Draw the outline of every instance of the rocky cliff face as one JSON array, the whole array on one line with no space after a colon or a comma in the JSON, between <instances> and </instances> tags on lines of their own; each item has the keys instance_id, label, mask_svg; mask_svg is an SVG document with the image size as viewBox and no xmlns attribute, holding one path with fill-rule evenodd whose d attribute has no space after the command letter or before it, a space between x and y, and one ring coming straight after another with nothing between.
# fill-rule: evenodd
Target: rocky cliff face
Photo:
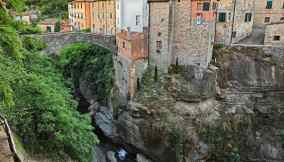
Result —
<instances>
[{"instance_id":1,"label":"rocky cliff face","mask_svg":"<svg viewBox=\"0 0 284 162\"><path fill-rule=\"evenodd\" d=\"M208 70L193 66L181 67L173 67L170 74L164 75L158 75L158 80L154 81L154 71L150 69L144 76L142 86L133 100L126 105L121 103L114 88L109 108L100 107L95 109L95 119L96 123L103 133L115 142L126 144L133 147L149 156L154 162L168 162L200 160L216 161L246 161L250 160L260 161L265 159L277 162L283 161L284 157L284 113L284 50L274 49L231 48L215 49L214 61Z\"/></svg>"}]
</instances>

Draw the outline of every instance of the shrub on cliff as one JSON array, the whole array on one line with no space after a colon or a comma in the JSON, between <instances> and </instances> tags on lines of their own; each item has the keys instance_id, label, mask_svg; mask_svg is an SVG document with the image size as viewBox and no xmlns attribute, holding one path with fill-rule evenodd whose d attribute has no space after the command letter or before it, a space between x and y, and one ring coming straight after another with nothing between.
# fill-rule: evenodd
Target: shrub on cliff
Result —
<instances>
[{"instance_id":1,"label":"shrub on cliff","mask_svg":"<svg viewBox=\"0 0 284 162\"><path fill-rule=\"evenodd\" d=\"M77 43L68 45L61 50L60 55L59 64L64 70L64 74L66 78L71 78L74 88L79 88L79 83L81 78L84 77L85 81L86 81L92 85L90 88L96 96L97 101L101 103L105 103L108 96L112 87L113 65L112 58L112 54L109 50L99 46L91 44L85 43Z\"/></svg>"}]
</instances>

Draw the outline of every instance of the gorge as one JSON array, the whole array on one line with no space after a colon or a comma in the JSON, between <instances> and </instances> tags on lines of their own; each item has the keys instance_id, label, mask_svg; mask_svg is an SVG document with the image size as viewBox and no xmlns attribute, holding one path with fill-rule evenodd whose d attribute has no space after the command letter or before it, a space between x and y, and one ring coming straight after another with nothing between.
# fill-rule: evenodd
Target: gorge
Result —
<instances>
[{"instance_id":1,"label":"gorge","mask_svg":"<svg viewBox=\"0 0 284 162\"><path fill-rule=\"evenodd\" d=\"M122 99L117 88L112 84L108 94L103 102L98 102L98 94L93 90L96 80L91 80L87 77L99 71L81 70L76 77L77 87L90 106L88 109L92 112L97 134L103 137L108 144L102 143L95 148L94 154L101 159L95 159L99 162L104 162L108 158L106 147L113 151L118 147L122 146L131 153L142 155L144 160L138 162L146 162L145 156L155 162L186 162L202 160L213 161L240 161L244 162L269 160L275 162L282 162L284 153L284 128L283 124L284 96L284 49L274 48L231 47L220 48L216 47L214 51L214 60L207 70L194 66L188 66L172 65L168 74L158 73L158 80L155 79L155 71L153 67L149 67L142 79L141 86L133 99L127 102ZM86 64L86 69L90 67Z\"/></svg>"}]
</instances>

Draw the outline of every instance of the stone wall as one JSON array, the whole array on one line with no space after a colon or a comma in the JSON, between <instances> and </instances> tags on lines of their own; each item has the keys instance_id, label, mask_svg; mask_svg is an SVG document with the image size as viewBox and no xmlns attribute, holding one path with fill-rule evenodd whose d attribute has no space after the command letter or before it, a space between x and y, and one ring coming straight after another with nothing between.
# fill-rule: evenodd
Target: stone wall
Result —
<instances>
[{"instance_id":1,"label":"stone wall","mask_svg":"<svg viewBox=\"0 0 284 162\"><path fill-rule=\"evenodd\" d=\"M279 46L284 46L284 21L283 23L279 23L271 24L266 26L265 35L264 45ZM279 37L279 41L278 39Z\"/></svg>"},{"instance_id":2,"label":"stone wall","mask_svg":"<svg viewBox=\"0 0 284 162\"><path fill-rule=\"evenodd\" d=\"M131 97L132 98L135 94L137 90L137 85L138 81L140 84L143 75L146 70L148 66L148 61L144 59L134 60L132 60L122 55L118 54L119 55L114 56L115 79L115 84L118 88L121 96L125 99L127 99L127 97Z\"/></svg>"},{"instance_id":3,"label":"stone wall","mask_svg":"<svg viewBox=\"0 0 284 162\"><path fill-rule=\"evenodd\" d=\"M153 66L157 66L159 70L163 72L167 72L168 68L171 64L179 63L181 65L199 65L206 68L211 59L212 54L214 34L215 30L214 21L215 19L212 8L213 4L207 13L207 14L212 12L212 20L208 21L204 20L201 24L197 24L197 16L192 16L192 1L188 0L182 0L184 1L154 2L156 1L150 3L150 7L149 44L150 50L149 54L150 60L150 64Z\"/></svg>"},{"instance_id":4,"label":"stone wall","mask_svg":"<svg viewBox=\"0 0 284 162\"><path fill-rule=\"evenodd\" d=\"M169 30L169 15L170 17L169 7L170 7L168 2L161 2L157 3L150 3L149 7L150 9L150 14L149 35L149 54L150 64L153 66L157 66L158 69L166 72L168 67L170 64L171 56L169 50L169 37L170 39ZM161 45L159 49L157 46L159 40Z\"/></svg>"},{"instance_id":5,"label":"stone wall","mask_svg":"<svg viewBox=\"0 0 284 162\"><path fill-rule=\"evenodd\" d=\"M236 32L236 36L232 39L232 43L235 43L248 36L252 33L254 12L254 0L245 1L241 0L237 1L236 0L236 5L233 30ZM217 16L218 21L216 25L216 40L214 40L218 43L222 43L228 45L230 44L232 33L232 28L234 9L234 1L232 0L220 0L218 8L218 18ZM219 22L219 14L221 13L226 13L226 18L225 22ZM245 14L247 13L252 13L251 21L247 22L245 22Z\"/></svg>"},{"instance_id":6,"label":"stone wall","mask_svg":"<svg viewBox=\"0 0 284 162\"><path fill-rule=\"evenodd\" d=\"M36 35L34 36L39 37L45 42L47 46L44 50L47 54L58 54L60 49L62 48L67 44L79 42L87 42L99 45L108 49L109 49L114 52L116 51L115 38L111 36L107 36L97 35L93 33L50 33L46 34Z\"/></svg>"}]
</instances>

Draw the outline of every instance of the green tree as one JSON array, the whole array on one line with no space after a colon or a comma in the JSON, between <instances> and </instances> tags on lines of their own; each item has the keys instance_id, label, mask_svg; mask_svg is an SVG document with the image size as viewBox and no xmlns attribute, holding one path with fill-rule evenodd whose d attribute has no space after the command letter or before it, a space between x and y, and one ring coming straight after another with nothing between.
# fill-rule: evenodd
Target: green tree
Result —
<instances>
[{"instance_id":1,"label":"green tree","mask_svg":"<svg viewBox=\"0 0 284 162\"><path fill-rule=\"evenodd\" d=\"M79 81L81 77L86 76L86 79L88 82L93 84L90 88L97 96L97 100L103 104L106 103L106 100L109 95L110 91L112 87L113 67L112 56L112 52L102 47L96 45L85 43L77 43L71 44L66 46L60 53L60 58L59 64L64 70L65 77L71 78L75 88L79 88Z\"/></svg>"},{"instance_id":2,"label":"green tree","mask_svg":"<svg viewBox=\"0 0 284 162\"><path fill-rule=\"evenodd\" d=\"M45 46L39 39L31 37L19 36L20 24L15 25L13 20L9 15L8 9L19 7L16 0L9 0L4 7L3 1L0 1L0 85L0 113L6 116L14 132L20 136L28 150L38 153L48 153L54 155L50 157L58 157L59 162L62 158L61 155L66 153L76 160L85 162L89 162L91 158L93 145L99 142L94 133L89 114L81 115L77 110L77 104L70 92L70 88L65 85L65 81L61 72L55 65L52 59L44 55L38 53Z\"/></svg>"}]
</instances>

